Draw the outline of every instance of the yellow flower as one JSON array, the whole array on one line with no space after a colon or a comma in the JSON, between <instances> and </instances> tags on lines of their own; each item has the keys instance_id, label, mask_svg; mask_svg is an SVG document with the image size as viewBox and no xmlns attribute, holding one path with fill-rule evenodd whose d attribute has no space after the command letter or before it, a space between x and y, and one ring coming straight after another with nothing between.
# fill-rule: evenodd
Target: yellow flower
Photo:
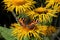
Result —
<instances>
[{"instance_id":1,"label":"yellow flower","mask_svg":"<svg viewBox=\"0 0 60 40\"><path fill-rule=\"evenodd\" d=\"M56 4L60 5L58 4L60 4L60 0L46 0L47 6L46 4L46 8L49 8L51 5L52 7Z\"/></svg>"},{"instance_id":2,"label":"yellow flower","mask_svg":"<svg viewBox=\"0 0 60 40\"><path fill-rule=\"evenodd\" d=\"M60 12L60 6L59 6L57 11Z\"/></svg>"},{"instance_id":3,"label":"yellow flower","mask_svg":"<svg viewBox=\"0 0 60 40\"><path fill-rule=\"evenodd\" d=\"M41 34L45 36L47 35L47 32L48 26L43 25L41 26L37 26L41 29L39 29L40 33Z\"/></svg>"},{"instance_id":4,"label":"yellow flower","mask_svg":"<svg viewBox=\"0 0 60 40\"><path fill-rule=\"evenodd\" d=\"M56 28L53 26L49 26L43 25L39 27L40 29L40 33L46 36L46 35L50 35L56 32Z\"/></svg>"},{"instance_id":5,"label":"yellow flower","mask_svg":"<svg viewBox=\"0 0 60 40\"><path fill-rule=\"evenodd\" d=\"M56 32L56 28L52 26L48 27L47 33L49 34L47 35L50 35L55 32Z\"/></svg>"},{"instance_id":6,"label":"yellow flower","mask_svg":"<svg viewBox=\"0 0 60 40\"><path fill-rule=\"evenodd\" d=\"M30 37L34 36L35 38L40 40L43 39L39 36L39 32L40 28L36 27L37 28L30 29L26 27L21 26L15 23L16 24L13 24L11 25L15 27L11 29L14 29L12 31L12 35L16 37L20 40L22 40L22 38L24 38L28 36L29 40L30 38Z\"/></svg>"},{"instance_id":7,"label":"yellow flower","mask_svg":"<svg viewBox=\"0 0 60 40\"><path fill-rule=\"evenodd\" d=\"M41 7L38 8L35 9L35 10L25 13L33 19L38 16L38 20L40 20L40 22L45 22L49 21L50 22L51 21L51 17L56 17L58 16L54 14L56 14L56 10L49 9Z\"/></svg>"},{"instance_id":8,"label":"yellow flower","mask_svg":"<svg viewBox=\"0 0 60 40\"><path fill-rule=\"evenodd\" d=\"M7 10L13 12L15 8L16 13L26 12L24 11L29 10L31 10L31 7L33 10L34 5L36 2L32 0L3 0L3 1L5 5L6 3L5 8L7 8Z\"/></svg>"},{"instance_id":9,"label":"yellow flower","mask_svg":"<svg viewBox=\"0 0 60 40\"><path fill-rule=\"evenodd\" d=\"M41 34L45 36L47 35L48 36L47 34L49 33L50 34L56 31L56 30L57 29L52 26L40 25L41 26L35 25L37 26L32 29L30 29L26 27L21 26L15 23L16 24L12 24L13 28L12 27L13 31L12 29L12 35L16 37L20 40L24 39L23 38L28 36L30 40L30 37L34 36L36 39L42 40L40 33Z\"/></svg>"}]
</instances>

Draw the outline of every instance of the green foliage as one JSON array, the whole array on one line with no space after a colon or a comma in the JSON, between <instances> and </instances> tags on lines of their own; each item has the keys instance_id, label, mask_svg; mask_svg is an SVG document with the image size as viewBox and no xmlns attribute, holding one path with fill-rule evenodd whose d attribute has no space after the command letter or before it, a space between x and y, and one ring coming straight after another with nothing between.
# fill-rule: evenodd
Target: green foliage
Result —
<instances>
[{"instance_id":1,"label":"green foliage","mask_svg":"<svg viewBox=\"0 0 60 40\"><path fill-rule=\"evenodd\" d=\"M28 18L30 16L28 16L24 13L20 13L18 17L21 18Z\"/></svg>"},{"instance_id":2,"label":"green foliage","mask_svg":"<svg viewBox=\"0 0 60 40\"><path fill-rule=\"evenodd\" d=\"M24 37L23 40L30 40L29 37Z\"/></svg>"},{"instance_id":3,"label":"green foliage","mask_svg":"<svg viewBox=\"0 0 60 40\"><path fill-rule=\"evenodd\" d=\"M10 29L3 27L0 26L0 32L2 36L3 37L7 40L16 40L16 38L11 35L11 29Z\"/></svg>"},{"instance_id":4,"label":"green foliage","mask_svg":"<svg viewBox=\"0 0 60 40\"><path fill-rule=\"evenodd\" d=\"M43 37L43 40L50 40L50 38L48 37Z\"/></svg>"},{"instance_id":5,"label":"green foliage","mask_svg":"<svg viewBox=\"0 0 60 40\"><path fill-rule=\"evenodd\" d=\"M31 40L38 40L36 38L32 37L31 36Z\"/></svg>"},{"instance_id":6,"label":"green foliage","mask_svg":"<svg viewBox=\"0 0 60 40\"><path fill-rule=\"evenodd\" d=\"M52 18L51 16L49 20L50 21L44 21L40 24L45 25L49 25L47 26L51 25L53 19Z\"/></svg>"}]
</instances>

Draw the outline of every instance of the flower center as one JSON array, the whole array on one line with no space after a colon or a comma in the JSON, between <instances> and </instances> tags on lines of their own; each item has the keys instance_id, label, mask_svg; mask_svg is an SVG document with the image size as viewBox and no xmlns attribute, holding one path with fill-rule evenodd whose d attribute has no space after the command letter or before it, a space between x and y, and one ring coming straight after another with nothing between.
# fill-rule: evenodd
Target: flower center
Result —
<instances>
[{"instance_id":1,"label":"flower center","mask_svg":"<svg viewBox=\"0 0 60 40\"><path fill-rule=\"evenodd\" d=\"M24 0L13 0L13 2L12 0L13 4L17 6L25 4L27 2Z\"/></svg>"},{"instance_id":2,"label":"flower center","mask_svg":"<svg viewBox=\"0 0 60 40\"><path fill-rule=\"evenodd\" d=\"M34 11L39 12L44 12L45 10L46 9L41 7L39 8L38 8Z\"/></svg>"},{"instance_id":3,"label":"flower center","mask_svg":"<svg viewBox=\"0 0 60 40\"><path fill-rule=\"evenodd\" d=\"M36 13L41 14L43 13L46 14L47 10L46 8L40 7L41 8L37 8L35 11Z\"/></svg>"}]
</instances>

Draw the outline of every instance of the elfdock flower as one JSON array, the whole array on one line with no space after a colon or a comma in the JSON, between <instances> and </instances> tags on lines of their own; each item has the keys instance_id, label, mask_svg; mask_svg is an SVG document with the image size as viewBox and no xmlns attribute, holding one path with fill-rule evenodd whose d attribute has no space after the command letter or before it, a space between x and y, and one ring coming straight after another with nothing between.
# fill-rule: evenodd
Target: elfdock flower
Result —
<instances>
[{"instance_id":1,"label":"elfdock flower","mask_svg":"<svg viewBox=\"0 0 60 40\"><path fill-rule=\"evenodd\" d=\"M53 33L57 31L57 29L55 27L51 26L49 26L47 31L47 35L51 35Z\"/></svg>"},{"instance_id":2,"label":"elfdock flower","mask_svg":"<svg viewBox=\"0 0 60 40\"><path fill-rule=\"evenodd\" d=\"M46 4L46 8L51 7L52 5L52 7L56 4L60 5L58 4L60 4L60 0L46 0L47 6Z\"/></svg>"},{"instance_id":3,"label":"elfdock flower","mask_svg":"<svg viewBox=\"0 0 60 40\"><path fill-rule=\"evenodd\" d=\"M32 0L3 0L3 1L5 5L6 3L5 8L7 8L7 10L13 12L15 8L16 13L25 12L27 10L31 10L31 7L33 10L34 5L36 2Z\"/></svg>"},{"instance_id":4,"label":"elfdock flower","mask_svg":"<svg viewBox=\"0 0 60 40\"><path fill-rule=\"evenodd\" d=\"M40 40L43 39L39 36L39 32L40 28L36 27L37 28L30 29L26 27L21 26L15 23L16 24L12 24L12 26L14 26L12 33L14 37L15 35L19 40L23 40L22 39L27 37L27 35L30 40L30 37L35 36L33 37Z\"/></svg>"},{"instance_id":5,"label":"elfdock flower","mask_svg":"<svg viewBox=\"0 0 60 40\"><path fill-rule=\"evenodd\" d=\"M28 12L27 11L27 15L34 19L35 17L39 17L37 19L41 21L39 22L45 22L49 21L50 22L52 17L56 17L58 16L54 14L56 14L56 10L48 9L44 7L38 7L40 8L36 8L35 10Z\"/></svg>"},{"instance_id":6,"label":"elfdock flower","mask_svg":"<svg viewBox=\"0 0 60 40\"><path fill-rule=\"evenodd\" d=\"M17 37L19 40L22 40L24 38L28 36L29 39L30 39L30 37L34 36L34 38L36 38L37 40L42 40L41 35L40 34L44 35L45 36L49 33L49 34L52 33L52 31L55 32L56 29L53 26L50 27L50 26L36 26L36 27L34 27L33 29L29 29L29 28L21 26L19 24L16 24L16 23L11 25L15 27L11 29L13 29L12 34L13 36ZM51 30L53 30L51 31ZM49 29L48 28L49 28ZM49 32L50 32L50 33Z\"/></svg>"}]
</instances>

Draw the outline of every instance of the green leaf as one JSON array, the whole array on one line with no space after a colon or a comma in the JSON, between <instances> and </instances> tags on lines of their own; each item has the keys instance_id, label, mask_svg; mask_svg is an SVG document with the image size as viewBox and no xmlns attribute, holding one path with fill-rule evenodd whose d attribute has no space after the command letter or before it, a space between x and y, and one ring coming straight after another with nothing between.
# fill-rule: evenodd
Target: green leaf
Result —
<instances>
[{"instance_id":1,"label":"green leaf","mask_svg":"<svg viewBox=\"0 0 60 40\"><path fill-rule=\"evenodd\" d=\"M48 37L44 37L43 40L50 40L50 38Z\"/></svg>"},{"instance_id":2,"label":"green leaf","mask_svg":"<svg viewBox=\"0 0 60 40\"><path fill-rule=\"evenodd\" d=\"M17 17L22 18L28 18L28 16L24 13L22 13Z\"/></svg>"},{"instance_id":3,"label":"green leaf","mask_svg":"<svg viewBox=\"0 0 60 40\"><path fill-rule=\"evenodd\" d=\"M22 39L24 40L30 40L28 36L27 36Z\"/></svg>"},{"instance_id":4,"label":"green leaf","mask_svg":"<svg viewBox=\"0 0 60 40\"><path fill-rule=\"evenodd\" d=\"M0 27L0 32L3 37L7 40L16 40L16 38L11 35L11 29L9 29L4 27Z\"/></svg>"},{"instance_id":5,"label":"green leaf","mask_svg":"<svg viewBox=\"0 0 60 40\"><path fill-rule=\"evenodd\" d=\"M36 38L32 37L31 36L31 40L38 40Z\"/></svg>"}]
</instances>

